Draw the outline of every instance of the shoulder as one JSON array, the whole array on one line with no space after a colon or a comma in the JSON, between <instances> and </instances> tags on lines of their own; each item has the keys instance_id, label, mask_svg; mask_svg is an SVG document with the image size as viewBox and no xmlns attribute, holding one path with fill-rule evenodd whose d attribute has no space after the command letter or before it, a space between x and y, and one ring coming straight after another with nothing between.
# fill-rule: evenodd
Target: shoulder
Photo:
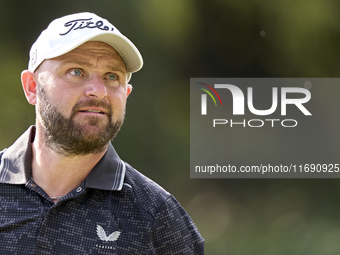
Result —
<instances>
[{"instance_id":1,"label":"shoulder","mask_svg":"<svg viewBox=\"0 0 340 255\"><path fill-rule=\"evenodd\" d=\"M155 182L138 171L130 165L128 163L124 162L126 166L126 174L125 176L124 185L132 189L136 203L138 203L140 207L147 211L154 217L157 212L158 212L159 208L163 206L165 202L173 196L159 185Z\"/></svg>"},{"instance_id":2,"label":"shoulder","mask_svg":"<svg viewBox=\"0 0 340 255\"><path fill-rule=\"evenodd\" d=\"M123 188L125 194L129 193L129 197L134 200L134 202L140 208L152 216L150 241L149 247L153 254L204 254L204 241L191 218L180 204L172 195L159 185L129 165L128 163L124 162L126 166L126 173Z\"/></svg>"},{"instance_id":3,"label":"shoulder","mask_svg":"<svg viewBox=\"0 0 340 255\"><path fill-rule=\"evenodd\" d=\"M153 254L192 254L199 255L204 254L204 240L200 234L195 224L185 210L173 196L157 184L133 168L128 164L126 164L126 175L125 184L131 185L139 205L141 206L153 216L153 221L151 226L150 247L149 247Z\"/></svg>"}]
</instances>

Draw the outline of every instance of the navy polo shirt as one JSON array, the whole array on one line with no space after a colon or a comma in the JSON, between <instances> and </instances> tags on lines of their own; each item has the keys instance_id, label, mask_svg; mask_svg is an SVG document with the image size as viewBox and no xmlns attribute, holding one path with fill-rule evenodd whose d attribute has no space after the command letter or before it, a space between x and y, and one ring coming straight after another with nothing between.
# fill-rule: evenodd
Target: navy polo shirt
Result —
<instances>
[{"instance_id":1,"label":"navy polo shirt","mask_svg":"<svg viewBox=\"0 0 340 255\"><path fill-rule=\"evenodd\" d=\"M58 203L54 204L50 197L31 178L31 143L34 139L35 128L31 127L10 147L0 152L0 254L117 254L121 255L128 254L186 254L204 254L204 242L192 220L175 198L154 182L143 175L119 158L111 143L106 153L90 173L84 182L61 199Z\"/></svg>"}]
</instances>

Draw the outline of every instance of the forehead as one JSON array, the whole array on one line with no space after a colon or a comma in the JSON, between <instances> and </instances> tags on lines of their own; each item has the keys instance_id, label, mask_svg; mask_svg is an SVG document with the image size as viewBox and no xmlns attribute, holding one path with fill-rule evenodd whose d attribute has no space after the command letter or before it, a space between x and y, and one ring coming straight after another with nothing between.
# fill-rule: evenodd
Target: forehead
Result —
<instances>
[{"instance_id":1,"label":"forehead","mask_svg":"<svg viewBox=\"0 0 340 255\"><path fill-rule=\"evenodd\" d=\"M126 67L124 62L118 52L111 46L105 43L101 42L94 41L90 41L85 43L81 45L69 52L61 56L54 58L57 60L66 61L83 62L89 65L95 65L99 59L104 60L109 63L118 67L126 72Z\"/></svg>"}]
</instances>

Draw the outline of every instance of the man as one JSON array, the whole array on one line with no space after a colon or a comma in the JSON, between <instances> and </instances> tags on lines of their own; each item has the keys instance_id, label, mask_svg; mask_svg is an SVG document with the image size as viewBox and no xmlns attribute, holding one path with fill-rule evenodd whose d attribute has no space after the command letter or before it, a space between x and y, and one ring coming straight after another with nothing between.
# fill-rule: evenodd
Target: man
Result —
<instances>
[{"instance_id":1,"label":"man","mask_svg":"<svg viewBox=\"0 0 340 255\"><path fill-rule=\"evenodd\" d=\"M143 65L142 57L136 47L111 24L106 20L90 13L79 13L56 19L41 34L31 48L28 70L22 71L22 83L26 98L36 109L36 125L31 127L10 147L0 152L0 254L196 254L203 254L203 240L194 224L186 212L170 194L119 158L110 142L120 129L124 119L126 100L132 88L128 83L132 73L138 71Z\"/></svg>"}]
</instances>

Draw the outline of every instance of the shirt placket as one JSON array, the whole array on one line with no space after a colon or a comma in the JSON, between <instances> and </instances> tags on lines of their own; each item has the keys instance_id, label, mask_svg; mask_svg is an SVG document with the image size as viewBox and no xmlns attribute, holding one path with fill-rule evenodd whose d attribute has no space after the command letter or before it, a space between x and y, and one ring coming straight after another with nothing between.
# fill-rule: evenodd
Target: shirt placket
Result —
<instances>
[{"instance_id":1,"label":"shirt placket","mask_svg":"<svg viewBox=\"0 0 340 255\"><path fill-rule=\"evenodd\" d=\"M63 203L70 199L74 198L84 193L84 189L85 185L83 183L78 187L66 195L56 203L47 195L45 191L38 186L33 180L29 180L26 185L26 187L34 191L40 195L43 199L41 200L44 212L42 216L41 225L36 233L37 239L35 254L55 254L57 247L55 247L57 239L61 239L65 237L61 236L58 236L58 231L54 231L56 230L55 222L58 222L59 212L60 212L58 207Z\"/></svg>"}]
</instances>

